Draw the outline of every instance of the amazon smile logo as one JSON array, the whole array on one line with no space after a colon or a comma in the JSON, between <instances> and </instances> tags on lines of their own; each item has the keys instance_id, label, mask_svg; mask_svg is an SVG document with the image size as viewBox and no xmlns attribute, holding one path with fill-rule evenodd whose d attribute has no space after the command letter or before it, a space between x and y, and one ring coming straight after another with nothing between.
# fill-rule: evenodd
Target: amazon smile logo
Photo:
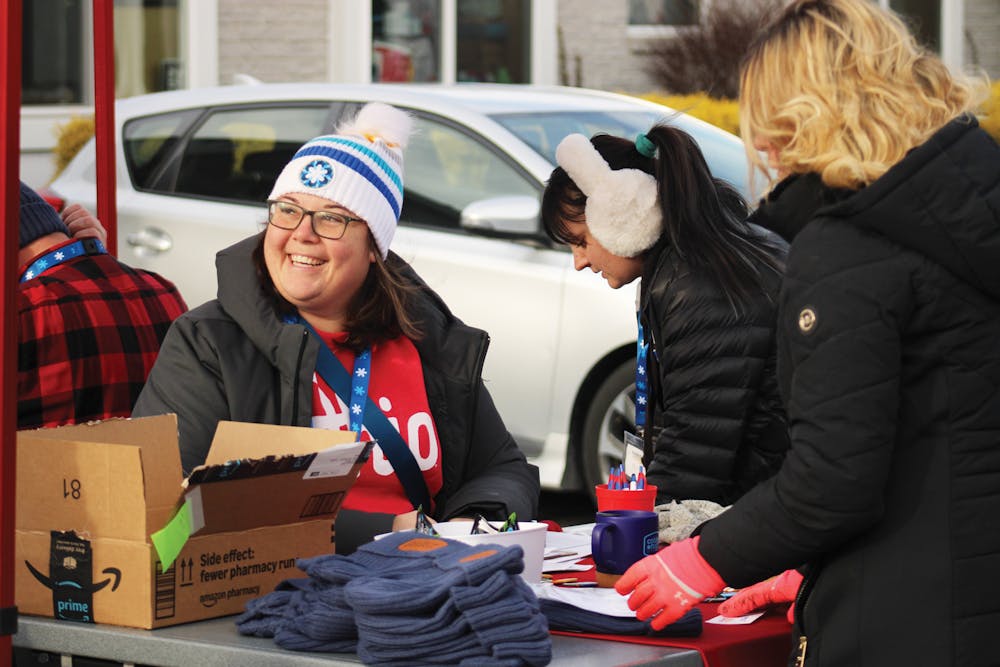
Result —
<instances>
[{"instance_id":1,"label":"amazon smile logo","mask_svg":"<svg viewBox=\"0 0 1000 667\"><path fill-rule=\"evenodd\" d=\"M90 594L101 590L112 583L111 591L115 591L118 587L121 580L121 571L117 568L105 568L101 573L111 575L111 577L95 584L89 585L85 591L79 583L72 580L68 580L56 582L51 578L43 574L33 566L30 562L26 560L25 564L34 577L45 586L53 590L64 587L74 588Z\"/></svg>"},{"instance_id":2,"label":"amazon smile logo","mask_svg":"<svg viewBox=\"0 0 1000 667\"><path fill-rule=\"evenodd\" d=\"M51 534L51 546L49 556L49 575L45 574L26 559L24 563L31 575L41 584L52 591L53 617L64 620L94 623L93 594L110 586L111 591L116 591L121 582L121 570L113 567L105 568L102 573L107 577L94 583L92 567L93 558L90 542L70 532L61 533L54 530Z\"/></svg>"}]
</instances>

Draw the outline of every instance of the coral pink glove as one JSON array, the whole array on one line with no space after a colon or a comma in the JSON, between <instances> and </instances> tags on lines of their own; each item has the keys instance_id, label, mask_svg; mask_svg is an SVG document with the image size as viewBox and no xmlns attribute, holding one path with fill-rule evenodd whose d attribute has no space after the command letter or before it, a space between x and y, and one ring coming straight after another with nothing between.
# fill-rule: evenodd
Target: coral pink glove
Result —
<instances>
[{"instance_id":1,"label":"coral pink glove","mask_svg":"<svg viewBox=\"0 0 1000 667\"><path fill-rule=\"evenodd\" d=\"M698 550L699 536L673 543L655 554L644 558L632 565L616 583L615 588L620 595L629 595L628 604L640 621L652 618L651 627L655 630L660 630L679 619L691 608L704 598L718 593L725 587L725 583L714 569L703 559Z\"/></svg>"},{"instance_id":2,"label":"coral pink glove","mask_svg":"<svg viewBox=\"0 0 1000 667\"><path fill-rule=\"evenodd\" d=\"M736 617L776 604L794 601L804 577L796 570L792 569L786 571L781 574L743 589L728 600L722 603L719 608L719 614L728 617ZM793 622L793 606L788 609L787 617L789 622Z\"/></svg>"}]
</instances>

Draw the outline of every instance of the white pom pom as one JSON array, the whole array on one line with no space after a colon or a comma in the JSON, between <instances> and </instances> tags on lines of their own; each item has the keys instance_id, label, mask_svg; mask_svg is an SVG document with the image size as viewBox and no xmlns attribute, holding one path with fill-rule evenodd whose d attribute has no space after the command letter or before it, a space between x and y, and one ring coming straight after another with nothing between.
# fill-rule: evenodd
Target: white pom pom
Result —
<instances>
[{"instance_id":1,"label":"white pom pom","mask_svg":"<svg viewBox=\"0 0 1000 667\"><path fill-rule=\"evenodd\" d=\"M371 139L380 138L387 144L406 148L412 128L412 119L410 115L399 109L381 102L372 102L364 106L353 120L345 122L338 127L337 134L358 135L367 137Z\"/></svg>"}]
</instances>

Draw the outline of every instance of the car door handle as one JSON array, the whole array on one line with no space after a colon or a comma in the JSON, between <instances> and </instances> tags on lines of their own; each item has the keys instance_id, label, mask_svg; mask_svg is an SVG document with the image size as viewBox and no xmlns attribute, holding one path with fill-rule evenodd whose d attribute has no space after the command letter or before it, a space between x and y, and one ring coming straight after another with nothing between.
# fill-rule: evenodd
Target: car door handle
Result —
<instances>
[{"instance_id":1,"label":"car door handle","mask_svg":"<svg viewBox=\"0 0 1000 667\"><path fill-rule=\"evenodd\" d=\"M134 233L128 234L126 238L127 243L136 250L137 254L141 256L147 256L158 255L171 249L173 244L171 236L163 230L156 227L146 227Z\"/></svg>"}]
</instances>

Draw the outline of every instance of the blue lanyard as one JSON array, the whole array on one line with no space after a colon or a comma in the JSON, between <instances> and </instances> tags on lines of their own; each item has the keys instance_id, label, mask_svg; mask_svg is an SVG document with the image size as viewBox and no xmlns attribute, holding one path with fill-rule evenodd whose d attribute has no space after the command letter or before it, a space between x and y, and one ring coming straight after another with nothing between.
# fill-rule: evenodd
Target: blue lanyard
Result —
<instances>
[{"instance_id":1,"label":"blue lanyard","mask_svg":"<svg viewBox=\"0 0 1000 667\"><path fill-rule=\"evenodd\" d=\"M316 337L319 344L316 371L336 394L349 405L352 416L350 420L351 430L360 435L366 403L369 423L365 425L382 450L395 471L413 508L431 507L428 489L416 459L396 427L367 396L370 358L370 350L366 350L355 359L355 369L348 383L347 371L311 325L297 315L283 317L283 322L303 325L310 334ZM351 396L347 395L347 384L351 385Z\"/></svg>"},{"instance_id":2,"label":"blue lanyard","mask_svg":"<svg viewBox=\"0 0 1000 667\"><path fill-rule=\"evenodd\" d=\"M368 391L370 376L370 369L371 355L370 348L366 348L360 354L356 355L351 380L351 392L349 408L349 424L350 430L357 434L359 441L364 422L365 411L368 401ZM284 322L290 324L301 324L314 334L324 347L332 353L325 341L312 326L298 315L293 315L283 318ZM336 392L335 387L330 387Z\"/></svg>"},{"instance_id":3,"label":"blue lanyard","mask_svg":"<svg viewBox=\"0 0 1000 667\"><path fill-rule=\"evenodd\" d=\"M365 408L367 404L371 354L370 349L366 349L356 356L351 381L352 401L349 407L350 413L350 429L357 434L359 440L364 421Z\"/></svg>"},{"instance_id":4,"label":"blue lanyard","mask_svg":"<svg viewBox=\"0 0 1000 667\"><path fill-rule=\"evenodd\" d=\"M644 428L648 403L647 364L648 344L645 340L643 328L639 311L637 311L637 350L636 371L635 424L639 435Z\"/></svg>"},{"instance_id":5,"label":"blue lanyard","mask_svg":"<svg viewBox=\"0 0 1000 667\"><path fill-rule=\"evenodd\" d=\"M637 328L636 375L635 387L636 391L635 404L635 418L636 434L641 436L646 422L646 415L648 407L648 385L647 364L648 344L645 339L641 316L641 291L642 281L637 282L635 300Z\"/></svg>"},{"instance_id":6,"label":"blue lanyard","mask_svg":"<svg viewBox=\"0 0 1000 667\"><path fill-rule=\"evenodd\" d=\"M33 261L22 275L19 282L25 282L37 277L49 269L71 259L85 255L94 255L106 253L106 249L99 239L89 237L52 250Z\"/></svg>"}]
</instances>

